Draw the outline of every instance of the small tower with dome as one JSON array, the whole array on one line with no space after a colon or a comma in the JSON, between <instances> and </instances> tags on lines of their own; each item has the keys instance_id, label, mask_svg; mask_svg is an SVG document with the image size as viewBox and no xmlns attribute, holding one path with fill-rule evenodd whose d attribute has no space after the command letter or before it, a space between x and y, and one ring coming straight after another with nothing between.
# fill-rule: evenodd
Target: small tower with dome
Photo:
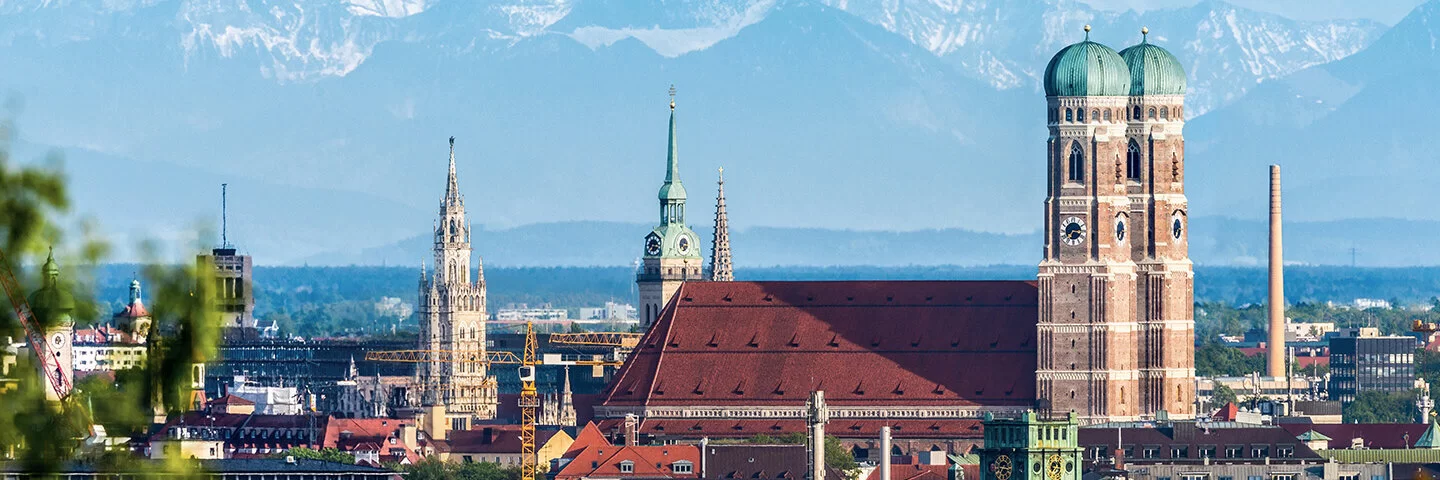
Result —
<instances>
[{"instance_id":1,"label":"small tower with dome","mask_svg":"<svg viewBox=\"0 0 1440 480\"><path fill-rule=\"evenodd\" d=\"M73 349L72 343L74 327L73 313L75 305L72 295L60 285L60 271L52 250L42 267L43 287L31 294L27 300L31 309L44 332L48 353L56 357L60 366L60 374L66 379L65 384L73 384ZM47 400L58 401L61 397L50 382L43 382Z\"/></svg>"}]
</instances>

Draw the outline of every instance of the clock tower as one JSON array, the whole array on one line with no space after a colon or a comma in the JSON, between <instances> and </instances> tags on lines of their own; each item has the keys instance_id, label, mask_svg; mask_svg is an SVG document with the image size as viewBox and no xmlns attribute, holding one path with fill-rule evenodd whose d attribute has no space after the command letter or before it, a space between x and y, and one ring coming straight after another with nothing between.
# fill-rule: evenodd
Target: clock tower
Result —
<instances>
[{"instance_id":1,"label":"clock tower","mask_svg":"<svg viewBox=\"0 0 1440 480\"><path fill-rule=\"evenodd\" d=\"M984 446L979 452L980 480L1080 480L1082 468L1082 451L1078 443L1078 419L1073 412L1056 419L1043 419L1034 412L1025 412L1017 419L998 419L988 414L984 421Z\"/></svg>"},{"instance_id":2,"label":"clock tower","mask_svg":"<svg viewBox=\"0 0 1440 480\"><path fill-rule=\"evenodd\" d=\"M1044 77L1049 136L1046 147L1048 168L1047 195L1044 204L1044 254L1038 270L1039 297L1037 387L1040 412L1061 416L1073 412L1086 421L1136 419L1143 413L1137 362L1136 281L1137 270L1130 244L1134 242L1131 198L1123 169L1130 125L1124 119L1129 100L1130 76L1125 61L1112 48L1090 41L1088 25L1085 40L1062 49L1048 64Z\"/></svg>"},{"instance_id":3,"label":"clock tower","mask_svg":"<svg viewBox=\"0 0 1440 480\"><path fill-rule=\"evenodd\" d=\"M1141 406L1144 412L1166 411L1174 418L1194 418L1194 373L1193 266L1188 256L1188 204L1184 189L1183 103L1187 82L1182 64L1169 51L1148 42L1148 29L1142 29L1142 42L1119 52L1128 66L1131 81L1126 114L1126 192L1131 199L1129 213L1136 234L1130 246L1131 257L1137 266L1136 314L1139 340L1138 362Z\"/></svg>"},{"instance_id":4,"label":"clock tower","mask_svg":"<svg viewBox=\"0 0 1440 480\"><path fill-rule=\"evenodd\" d=\"M42 267L43 287L32 293L28 299L28 303L44 331L44 338L48 343L46 350L56 358L59 364L59 374L65 378L68 385L73 385L74 374L72 345L74 326L72 314L75 308L75 302L68 289L61 285L59 278L60 271L54 258L53 248ZM60 401L61 395L49 381L43 382L47 400Z\"/></svg>"},{"instance_id":5,"label":"clock tower","mask_svg":"<svg viewBox=\"0 0 1440 480\"><path fill-rule=\"evenodd\" d=\"M647 328L659 317L662 310L683 282L702 280L702 261L698 236L685 223L686 192L679 178L674 93L672 86L670 106L669 139L665 180L659 190L660 222L644 239L642 263L637 273L636 279L644 324Z\"/></svg>"}]
</instances>

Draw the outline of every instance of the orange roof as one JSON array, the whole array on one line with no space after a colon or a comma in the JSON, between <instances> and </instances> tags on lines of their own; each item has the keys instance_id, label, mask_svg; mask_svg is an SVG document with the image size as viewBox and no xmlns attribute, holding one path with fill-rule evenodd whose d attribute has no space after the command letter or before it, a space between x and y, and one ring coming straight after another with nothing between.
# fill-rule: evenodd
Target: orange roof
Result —
<instances>
[{"instance_id":1,"label":"orange roof","mask_svg":"<svg viewBox=\"0 0 1440 480\"><path fill-rule=\"evenodd\" d=\"M609 442L593 422L588 422L577 434L575 440L562 456L568 458L572 457L587 447L594 446L612 446Z\"/></svg>"},{"instance_id":2,"label":"orange roof","mask_svg":"<svg viewBox=\"0 0 1440 480\"><path fill-rule=\"evenodd\" d=\"M255 405L255 402L238 396L228 394L210 402L211 405Z\"/></svg>"},{"instance_id":3,"label":"orange roof","mask_svg":"<svg viewBox=\"0 0 1440 480\"><path fill-rule=\"evenodd\" d=\"M911 463L891 463L891 480L947 480L949 474L947 465L923 465ZM876 467L865 480L880 480L880 470ZM968 478L979 478L978 477L966 477Z\"/></svg>"},{"instance_id":4,"label":"orange roof","mask_svg":"<svg viewBox=\"0 0 1440 480\"><path fill-rule=\"evenodd\" d=\"M699 449L693 445L627 446L601 446L591 445L577 454L555 475L555 479L604 478L617 478L688 479L699 478ZM675 472L677 464L688 465L688 473Z\"/></svg>"}]
</instances>

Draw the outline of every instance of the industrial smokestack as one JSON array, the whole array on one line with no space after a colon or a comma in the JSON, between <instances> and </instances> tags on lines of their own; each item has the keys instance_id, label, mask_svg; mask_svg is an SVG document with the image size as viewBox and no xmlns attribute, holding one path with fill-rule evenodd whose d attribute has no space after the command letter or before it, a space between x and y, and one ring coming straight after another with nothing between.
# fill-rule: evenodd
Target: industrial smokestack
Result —
<instances>
[{"instance_id":1,"label":"industrial smokestack","mask_svg":"<svg viewBox=\"0 0 1440 480\"><path fill-rule=\"evenodd\" d=\"M880 476L879 480L891 480L891 431L890 426L886 425L881 427L880 434L880 446L881 454L879 467L880 471Z\"/></svg>"},{"instance_id":2,"label":"industrial smokestack","mask_svg":"<svg viewBox=\"0 0 1440 480\"><path fill-rule=\"evenodd\" d=\"M1285 356L1285 329L1282 236L1280 169L1279 165L1271 165L1270 169L1269 292L1268 312L1269 324L1267 353L1268 375L1272 377L1281 377L1286 373Z\"/></svg>"}]
</instances>

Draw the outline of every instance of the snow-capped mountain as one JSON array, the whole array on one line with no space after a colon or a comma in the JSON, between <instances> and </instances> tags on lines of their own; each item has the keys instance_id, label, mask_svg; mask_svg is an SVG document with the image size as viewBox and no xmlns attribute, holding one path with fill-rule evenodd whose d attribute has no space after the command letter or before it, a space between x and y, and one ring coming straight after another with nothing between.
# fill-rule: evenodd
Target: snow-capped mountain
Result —
<instances>
[{"instance_id":1,"label":"snow-capped mountain","mask_svg":"<svg viewBox=\"0 0 1440 480\"><path fill-rule=\"evenodd\" d=\"M1247 10L1216 0L1206 0L1190 8L1118 13L1097 11L1074 0L950 0L882 1L825 0L827 4L854 14L899 35L960 66L968 74L999 88L1038 88L1048 58L1059 49L1084 38L1083 25L1092 25L1094 38L1118 50L1141 41L1140 26L1148 26L1152 41L1168 48L1184 62L1192 78L1187 102L1191 116L1198 116L1215 107L1229 103L1260 82L1351 55L1367 46L1383 29L1382 25L1367 21L1300 22L1269 14Z\"/></svg>"},{"instance_id":2,"label":"snow-capped mountain","mask_svg":"<svg viewBox=\"0 0 1440 480\"><path fill-rule=\"evenodd\" d=\"M317 81L354 72L383 42L423 42L442 45L459 53L504 48L524 39L546 34L564 35L594 50L633 37L662 56L675 57L700 50L735 36L786 3L803 3L809 0L344 0L52 0L40 3L0 2L0 15L37 20L0 28L1 40L22 33L64 39L94 38L118 27L115 17L122 17L130 29L162 28L182 46L186 57L213 55L232 59L254 51L260 74L281 82ZM963 73L999 89L1036 88L1047 58L1057 49L1082 38L1081 25L1093 24L1095 37L1119 49L1139 41L1139 25L1149 26L1154 42L1166 45L1180 57L1192 74L1189 112L1193 117L1230 102L1261 82L1350 55L1366 47L1384 28L1370 21L1301 22L1208 0L1189 8L1120 13L1097 11L1075 0L818 0L881 27L955 64ZM69 18L61 31L53 28L60 17Z\"/></svg>"}]
</instances>

